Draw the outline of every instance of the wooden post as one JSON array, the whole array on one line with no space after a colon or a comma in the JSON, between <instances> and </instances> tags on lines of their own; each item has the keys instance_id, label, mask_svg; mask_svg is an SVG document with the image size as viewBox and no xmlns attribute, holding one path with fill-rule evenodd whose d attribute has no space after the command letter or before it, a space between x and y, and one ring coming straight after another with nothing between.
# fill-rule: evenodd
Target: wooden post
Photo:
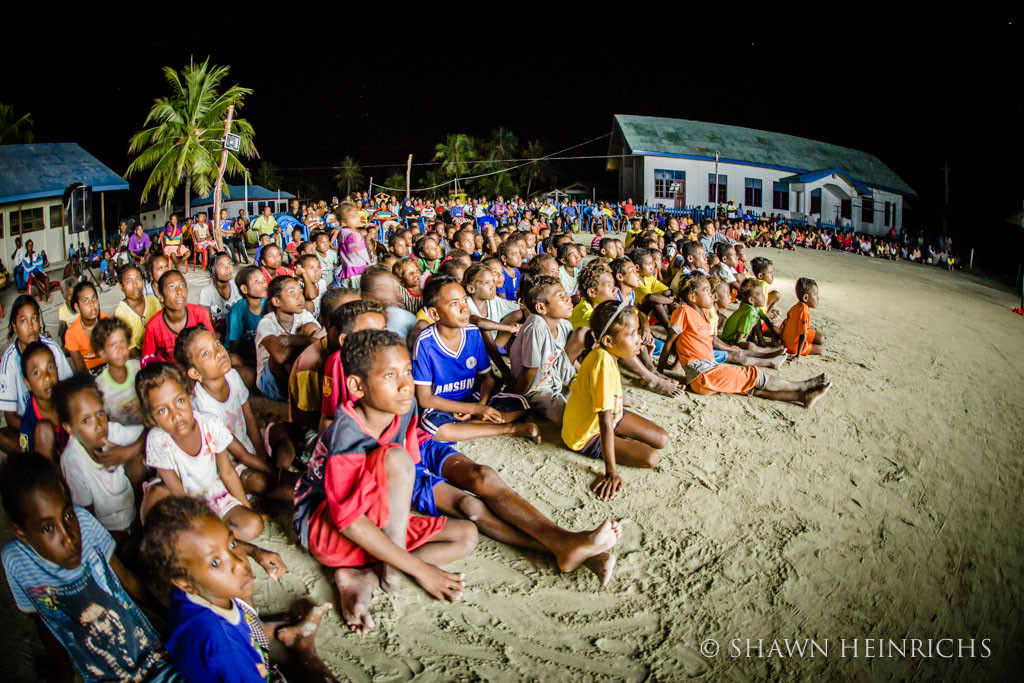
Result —
<instances>
[{"instance_id":1,"label":"wooden post","mask_svg":"<svg viewBox=\"0 0 1024 683\"><path fill-rule=\"evenodd\" d=\"M409 154L407 162L406 185L406 198L411 197L411 166L413 155Z\"/></svg>"},{"instance_id":2,"label":"wooden post","mask_svg":"<svg viewBox=\"0 0 1024 683\"><path fill-rule=\"evenodd\" d=\"M222 201L221 192L223 177L226 166L228 150L226 146L226 138L230 131L233 115L234 104L228 106L225 124L224 135L224 142L222 142L222 150L213 192L213 196L214 204L212 220L214 238L217 243L219 251L224 249L222 236L219 224L219 215Z\"/></svg>"},{"instance_id":3,"label":"wooden post","mask_svg":"<svg viewBox=\"0 0 1024 683\"><path fill-rule=\"evenodd\" d=\"M101 244L103 249L107 248L106 247L105 210L105 193L101 191L100 195L101 201Z\"/></svg>"}]
</instances>

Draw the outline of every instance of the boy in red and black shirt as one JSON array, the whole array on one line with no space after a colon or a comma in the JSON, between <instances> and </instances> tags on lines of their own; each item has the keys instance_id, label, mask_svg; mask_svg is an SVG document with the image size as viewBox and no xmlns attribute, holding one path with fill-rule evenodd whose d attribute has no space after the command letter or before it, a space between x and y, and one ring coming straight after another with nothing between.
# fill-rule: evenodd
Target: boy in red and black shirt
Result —
<instances>
[{"instance_id":1,"label":"boy in red and black shirt","mask_svg":"<svg viewBox=\"0 0 1024 683\"><path fill-rule=\"evenodd\" d=\"M294 527L303 546L322 564L336 569L335 578L340 593L342 617L352 631L364 635L374 626L368 607L376 586L390 586L391 571L404 571L435 599L456 602L465 592L461 574L447 573L437 567L466 556L476 547L477 528L469 521L410 515L415 463L420 461L418 423L411 364L404 340L392 333L373 329L354 333L341 350L346 388L353 402L341 404L330 427L320 436L307 470L295 487Z\"/></svg>"}]
</instances>

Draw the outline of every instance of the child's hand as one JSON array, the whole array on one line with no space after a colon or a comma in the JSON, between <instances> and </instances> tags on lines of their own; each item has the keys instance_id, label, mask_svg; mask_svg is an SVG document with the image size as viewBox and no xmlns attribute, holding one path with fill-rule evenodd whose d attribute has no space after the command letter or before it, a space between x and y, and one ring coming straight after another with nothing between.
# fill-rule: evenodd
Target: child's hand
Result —
<instances>
[{"instance_id":1,"label":"child's hand","mask_svg":"<svg viewBox=\"0 0 1024 683\"><path fill-rule=\"evenodd\" d=\"M592 488L599 498L606 501L612 500L623 488L623 482L620 476L616 474L607 474Z\"/></svg>"},{"instance_id":2,"label":"child's hand","mask_svg":"<svg viewBox=\"0 0 1024 683\"><path fill-rule=\"evenodd\" d=\"M450 573L428 563L423 563L424 568L414 576L417 582L428 594L435 599L454 603L461 599L465 591L465 586L462 573Z\"/></svg>"},{"instance_id":3,"label":"child's hand","mask_svg":"<svg viewBox=\"0 0 1024 683\"><path fill-rule=\"evenodd\" d=\"M474 416L471 413L455 412L454 411L453 416L457 421L463 422L469 420Z\"/></svg>"},{"instance_id":4,"label":"child's hand","mask_svg":"<svg viewBox=\"0 0 1024 683\"><path fill-rule=\"evenodd\" d=\"M476 416L482 419L483 421L498 424L503 424L505 421L501 412L489 406L481 405L475 411Z\"/></svg>"},{"instance_id":5,"label":"child's hand","mask_svg":"<svg viewBox=\"0 0 1024 683\"><path fill-rule=\"evenodd\" d=\"M283 560L277 553L260 548L254 548L253 558L267 573L272 580L278 581L288 570Z\"/></svg>"}]
</instances>

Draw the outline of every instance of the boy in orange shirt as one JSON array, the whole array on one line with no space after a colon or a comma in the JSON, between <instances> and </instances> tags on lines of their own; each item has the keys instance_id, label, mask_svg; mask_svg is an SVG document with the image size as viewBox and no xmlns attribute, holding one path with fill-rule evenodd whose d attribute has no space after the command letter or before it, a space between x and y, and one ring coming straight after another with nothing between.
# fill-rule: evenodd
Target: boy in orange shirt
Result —
<instances>
[{"instance_id":1,"label":"boy in orange shirt","mask_svg":"<svg viewBox=\"0 0 1024 683\"><path fill-rule=\"evenodd\" d=\"M799 300L789 311L780 332L782 342L788 352L794 355L794 360L810 354L821 355L824 335L810 327L810 309L817 307L819 299L819 289L817 284L813 279L801 277L796 284L796 294Z\"/></svg>"},{"instance_id":2,"label":"boy in orange shirt","mask_svg":"<svg viewBox=\"0 0 1024 683\"><path fill-rule=\"evenodd\" d=\"M684 367L685 380L696 394L709 395L720 393L749 394L772 400L797 401L810 409L831 387L831 379L826 373L799 383L768 375L755 366L740 367L719 364L715 359L709 318L704 309L710 309L714 304L708 279L700 274L688 280L680 293L684 304L674 311L671 321L675 335L666 343L673 345Z\"/></svg>"}]
</instances>

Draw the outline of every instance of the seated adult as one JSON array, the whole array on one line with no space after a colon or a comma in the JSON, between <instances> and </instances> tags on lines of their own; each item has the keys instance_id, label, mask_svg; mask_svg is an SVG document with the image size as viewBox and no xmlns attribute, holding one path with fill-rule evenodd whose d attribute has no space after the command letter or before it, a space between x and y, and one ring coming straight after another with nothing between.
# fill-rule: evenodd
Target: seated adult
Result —
<instances>
[{"instance_id":1,"label":"seated adult","mask_svg":"<svg viewBox=\"0 0 1024 683\"><path fill-rule=\"evenodd\" d=\"M151 241L149 235L145 233L141 223L135 226L134 232L128 240L128 251L135 263L140 265L145 259L151 247Z\"/></svg>"},{"instance_id":2,"label":"seated adult","mask_svg":"<svg viewBox=\"0 0 1024 683\"><path fill-rule=\"evenodd\" d=\"M161 241L164 254L168 257L175 268L178 269L183 261L187 264L187 259L191 252L183 243L184 233L182 226L177 224L177 214L171 214L170 218L161 235Z\"/></svg>"}]
</instances>

